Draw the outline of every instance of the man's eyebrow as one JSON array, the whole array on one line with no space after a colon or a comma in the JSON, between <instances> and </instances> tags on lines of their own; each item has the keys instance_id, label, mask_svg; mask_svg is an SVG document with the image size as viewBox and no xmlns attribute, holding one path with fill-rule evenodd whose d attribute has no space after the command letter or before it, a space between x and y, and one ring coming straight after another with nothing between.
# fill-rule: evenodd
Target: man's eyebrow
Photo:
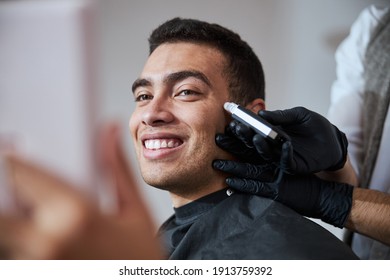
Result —
<instances>
[{"instance_id":1,"label":"man's eyebrow","mask_svg":"<svg viewBox=\"0 0 390 280\"><path fill-rule=\"evenodd\" d=\"M170 83L177 82L183 80L187 78L191 78L192 77L202 81L210 87L211 87L211 84L209 80L206 76L206 75L199 71L191 70L184 70L186 71L181 71L168 74L164 79L165 84L166 83Z\"/></svg>"},{"instance_id":2,"label":"man's eyebrow","mask_svg":"<svg viewBox=\"0 0 390 280\"><path fill-rule=\"evenodd\" d=\"M176 82L192 77L202 81L210 87L211 87L211 83L207 77L206 76L206 75L199 71L191 70L183 70L185 71L180 71L171 73L169 74L163 79L164 83L172 83ZM144 78L139 78L134 81L132 88L133 94L138 87L142 87L151 86L152 82L148 79Z\"/></svg>"},{"instance_id":3,"label":"man's eyebrow","mask_svg":"<svg viewBox=\"0 0 390 280\"><path fill-rule=\"evenodd\" d=\"M134 93L135 91L138 87L151 86L152 84L150 80L142 78L139 78L135 80L132 85L132 92Z\"/></svg>"}]
</instances>

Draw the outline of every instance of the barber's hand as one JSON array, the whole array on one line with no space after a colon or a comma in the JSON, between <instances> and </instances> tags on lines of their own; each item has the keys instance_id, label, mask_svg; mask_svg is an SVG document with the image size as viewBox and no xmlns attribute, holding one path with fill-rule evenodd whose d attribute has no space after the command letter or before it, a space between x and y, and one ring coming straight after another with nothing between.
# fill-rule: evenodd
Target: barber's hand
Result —
<instances>
[{"instance_id":1,"label":"barber's hand","mask_svg":"<svg viewBox=\"0 0 390 280\"><path fill-rule=\"evenodd\" d=\"M257 166L252 164L235 162L236 161L216 160L212 163L214 168L224 172L230 173L233 177L227 178L226 182L228 186L236 190L261 196L267 197L280 202L293 209L302 215L309 217L322 219L325 222L338 227L343 227L349 215L352 205L352 197L353 187L347 184L331 182L322 180L314 175L293 175L285 174L280 170L273 173L275 178L268 181L266 179L271 177L272 171L272 166Z\"/></svg>"},{"instance_id":2,"label":"barber's hand","mask_svg":"<svg viewBox=\"0 0 390 280\"><path fill-rule=\"evenodd\" d=\"M261 156L258 153L252 142L252 138L263 137L258 135L249 127L236 121L232 121L225 129L225 133L218 133L216 136L215 141L218 146L241 160L241 161L256 164L264 164L268 162ZM280 154L279 150L277 153Z\"/></svg>"},{"instance_id":3,"label":"barber's hand","mask_svg":"<svg viewBox=\"0 0 390 280\"><path fill-rule=\"evenodd\" d=\"M345 135L333 125L324 117L314 112L302 107L296 107L288 110L266 111L260 111L259 115L272 124L280 128L289 137L291 142L290 151L287 151L287 147L280 148L274 145L267 139L256 133L247 126L236 121L231 122L229 126L230 133L234 135L244 143L246 147L243 151L252 151L252 158L241 158L237 147L233 147L239 145L233 141L231 135L221 134L217 135L216 140L217 145L226 150L234 154L239 158L246 162L255 163L259 162L261 157L262 161L279 163L282 151L287 152L289 156L284 164L284 171L293 174L306 174L325 170L332 171L340 169L344 166L347 156L347 149L348 143Z\"/></svg>"},{"instance_id":4,"label":"barber's hand","mask_svg":"<svg viewBox=\"0 0 390 280\"><path fill-rule=\"evenodd\" d=\"M0 215L0 258L15 259L158 259L162 257L160 245L154 236L155 230L152 220L138 190L136 181L130 170L120 144L118 128L114 126L108 126L103 134L102 139L102 159L103 171L111 178L113 190L118 195L118 212L114 214L106 214L101 212L97 204L79 191L71 184L38 166L15 156L8 157L8 162L12 184L15 189L19 205L23 205L24 215L13 216L9 215Z\"/></svg>"}]
</instances>

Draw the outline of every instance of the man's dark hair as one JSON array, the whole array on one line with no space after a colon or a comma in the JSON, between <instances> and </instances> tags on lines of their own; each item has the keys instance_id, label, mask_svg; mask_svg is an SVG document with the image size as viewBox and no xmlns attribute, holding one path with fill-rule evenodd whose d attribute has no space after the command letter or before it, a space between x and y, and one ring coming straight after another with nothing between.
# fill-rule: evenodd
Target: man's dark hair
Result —
<instances>
[{"instance_id":1,"label":"man's dark hair","mask_svg":"<svg viewBox=\"0 0 390 280\"><path fill-rule=\"evenodd\" d=\"M150 55L159 45L166 43L185 42L206 44L219 50L226 58L228 63L225 67L225 73L228 76L230 96L234 102L244 105L257 98L265 98L265 85L264 74L261 63L252 49L238 34L219 25L192 19L175 18L162 24L153 31L149 38Z\"/></svg>"}]
</instances>

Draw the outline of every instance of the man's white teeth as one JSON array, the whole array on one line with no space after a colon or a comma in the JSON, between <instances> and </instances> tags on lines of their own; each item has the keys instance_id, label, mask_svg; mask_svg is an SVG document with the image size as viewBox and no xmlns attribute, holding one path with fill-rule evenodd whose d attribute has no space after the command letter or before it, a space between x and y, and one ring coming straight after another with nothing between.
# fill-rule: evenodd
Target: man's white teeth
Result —
<instances>
[{"instance_id":1,"label":"man's white teeth","mask_svg":"<svg viewBox=\"0 0 390 280\"><path fill-rule=\"evenodd\" d=\"M154 139L152 140L146 140L145 143L145 147L148 149L153 149L155 150L165 148L174 148L180 145L181 144L177 141L170 139L172 140L168 140Z\"/></svg>"}]
</instances>

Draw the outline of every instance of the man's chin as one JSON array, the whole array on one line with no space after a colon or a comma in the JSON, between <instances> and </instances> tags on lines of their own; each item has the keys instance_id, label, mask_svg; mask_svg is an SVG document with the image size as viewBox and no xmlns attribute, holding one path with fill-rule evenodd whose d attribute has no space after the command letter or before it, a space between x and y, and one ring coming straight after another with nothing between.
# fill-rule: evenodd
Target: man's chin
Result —
<instances>
[{"instance_id":1,"label":"man's chin","mask_svg":"<svg viewBox=\"0 0 390 280\"><path fill-rule=\"evenodd\" d=\"M178 183L174 183L172 179L173 178L170 178L162 177L161 174L143 174L142 176L145 183L153 187L163 190L167 191L171 191Z\"/></svg>"},{"instance_id":2,"label":"man's chin","mask_svg":"<svg viewBox=\"0 0 390 280\"><path fill-rule=\"evenodd\" d=\"M175 194L179 196L186 196L191 195L199 191L199 184L192 184L193 180L191 180L187 175L184 182L182 176L177 176L181 178L178 178L174 176L168 177L164 177L150 176L143 176L144 181L149 185L155 188L166 191L170 193Z\"/></svg>"}]
</instances>

